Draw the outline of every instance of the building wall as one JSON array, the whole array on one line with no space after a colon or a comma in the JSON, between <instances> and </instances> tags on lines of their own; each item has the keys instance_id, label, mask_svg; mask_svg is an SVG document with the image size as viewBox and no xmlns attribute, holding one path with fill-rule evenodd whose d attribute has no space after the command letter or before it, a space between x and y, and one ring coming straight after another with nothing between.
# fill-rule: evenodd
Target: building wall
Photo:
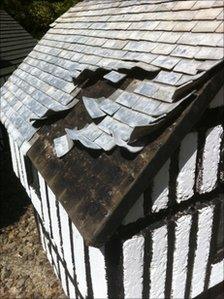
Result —
<instances>
[{"instance_id":1,"label":"building wall","mask_svg":"<svg viewBox=\"0 0 224 299\"><path fill-rule=\"evenodd\" d=\"M221 176L219 167L221 158L221 147L223 150L223 117L224 101L223 96L224 92L224 88L222 88L211 103L209 108L206 113L204 118L199 123L184 139L177 150L158 172L151 183L149 180L149 185L146 191L142 194L123 221L123 225L133 223L140 219L147 217L152 214L160 212L171 206L185 202L200 194L205 194L215 189L218 183L218 177Z\"/></svg>"},{"instance_id":2,"label":"building wall","mask_svg":"<svg viewBox=\"0 0 224 299\"><path fill-rule=\"evenodd\" d=\"M18 147L9 135L12 158L13 168L31 199L36 211L42 245L56 274L61 281L65 293L71 298L186 298L195 297L204 291L224 280L223 267L224 260L217 247L217 232L220 227L220 205L224 201L220 186L223 182L221 151L223 147L223 127L220 120L214 120L222 95L221 91L212 104L206 115L206 120L199 123L185 138L178 149L159 171L153 181L148 184L147 189L127 215L118 231L118 236L100 249L86 246L76 227L72 224L67 214L62 206L39 173L33 173L30 180L29 161L23 155Z\"/></svg>"}]
</instances>

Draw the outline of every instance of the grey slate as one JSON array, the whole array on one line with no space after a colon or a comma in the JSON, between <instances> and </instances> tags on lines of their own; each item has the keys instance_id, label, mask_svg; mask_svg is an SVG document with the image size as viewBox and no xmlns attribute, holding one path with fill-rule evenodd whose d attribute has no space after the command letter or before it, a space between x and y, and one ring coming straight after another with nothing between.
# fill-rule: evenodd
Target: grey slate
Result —
<instances>
[{"instance_id":1,"label":"grey slate","mask_svg":"<svg viewBox=\"0 0 224 299\"><path fill-rule=\"evenodd\" d=\"M105 77L107 84L116 83L119 87L108 97L99 99L93 98L84 98L84 103L87 111L92 118L103 117L102 121L98 125L90 124L89 131L86 127L79 140L84 146L102 148L93 144L95 131L104 130L102 134L97 137L106 151L113 145L114 141L107 148L105 140L112 140L111 129L121 139L128 141L135 128L130 126L146 125L152 116L157 120L173 111L182 102L180 90L190 88L194 81L201 79L207 74L199 71L208 71L223 59L223 29L221 25L221 18L224 4L217 1L154 1L146 0L142 3L138 1L120 1L116 0L107 2L99 1L82 1L56 20L48 32L9 79L2 89L2 114L1 118L12 132L16 126L18 130L14 134L20 143L37 131L33 126L35 120L46 118L53 114L70 109L76 109L81 88L75 81L86 69L95 71L101 68L107 69L108 73ZM2 25L0 41L7 41L2 52L4 57L10 57L21 62L22 37L26 40L25 44L29 47L33 44L29 39L29 34L23 33L21 28L18 29L16 39L12 31L18 26L10 17L10 25ZM132 73L134 78L131 84L121 89L120 84L129 80L120 72L121 68ZM138 79L134 76L145 71L146 76L153 79ZM9 32L14 36L11 42L8 36ZM14 51L18 40L18 52ZM25 128L29 133L24 137ZM1 12L3 19L8 18ZM171 104L175 99L177 104ZM19 124L22 124L20 133ZM27 126L31 128L29 132Z\"/></svg>"}]
</instances>

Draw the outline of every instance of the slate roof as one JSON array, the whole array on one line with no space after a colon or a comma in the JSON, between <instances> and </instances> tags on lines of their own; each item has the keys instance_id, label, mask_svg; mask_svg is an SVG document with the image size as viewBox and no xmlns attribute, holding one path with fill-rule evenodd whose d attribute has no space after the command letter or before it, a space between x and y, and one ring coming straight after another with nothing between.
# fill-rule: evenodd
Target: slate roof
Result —
<instances>
[{"instance_id":1,"label":"slate roof","mask_svg":"<svg viewBox=\"0 0 224 299\"><path fill-rule=\"evenodd\" d=\"M212 85L197 97L198 90L223 66L223 1L208 1L129 0L125 1L84 1L73 7L53 23L52 27L9 79L2 89L2 121L21 146L33 136L39 136L28 153L31 159L62 203L88 244L99 245L111 234L145 186L146 181L156 173L171 151L177 145L204 110L221 83L212 81ZM143 150L139 154L130 157L127 151L120 151L115 145L134 151ZM127 144L128 140L134 141L138 139L137 144ZM139 138L146 135L144 142ZM55 155L62 156L66 154L61 160Z\"/></svg>"},{"instance_id":2,"label":"slate roof","mask_svg":"<svg viewBox=\"0 0 224 299\"><path fill-rule=\"evenodd\" d=\"M1 46L0 53L0 87L4 84L9 76L17 67L30 52L36 44L36 40L27 32L10 16L3 10L0 10L0 48Z\"/></svg>"}]
</instances>

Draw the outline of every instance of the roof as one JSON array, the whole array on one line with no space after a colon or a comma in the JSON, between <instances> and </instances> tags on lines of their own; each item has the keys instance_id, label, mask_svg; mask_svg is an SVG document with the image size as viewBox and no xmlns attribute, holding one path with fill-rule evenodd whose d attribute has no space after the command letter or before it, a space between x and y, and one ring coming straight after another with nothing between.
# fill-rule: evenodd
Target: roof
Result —
<instances>
[{"instance_id":1,"label":"roof","mask_svg":"<svg viewBox=\"0 0 224 299\"><path fill-rule=\"evenodd\" d=\"M148 180L154 176L173 150L196 121L221 86L220 71L223 67L223 28L222 23L223 1L147 1L128 0L126 1L84 1L73 7L53 23L52 27L9 79L2 89L3 107L2 120L9 131L21 146L35 136L28 154L33 162L64 207L88 244L99 246L111 235L145 187ZM109 142L101 141L101 150L93 150L97 137L92 138L94 131L87 132L86 124L93 124L99 128L107 117L119 122L119 126L114 126L118 133L108 125L103 130L108 136L114 138L116 144L126 149L114 148L108 152L105 147ZM63 138L66 155L59 159L55 151L55 140L65 135L65 129L71 129L76 143L71 144L69 138ZM155 116L159 106L166 107L164 121L157 127L153 121L153 129L146 123L136 124L143 115L148 119ZM138 143L129 145L121 134L124 127L134 129L128 136ZM112 104L120 105L123 109L119 116L110 111ZM102 98L110 101L110 110L101 107ZM136 146L141 148L141 153L133 154L126 151ZM140 100L138 109L132 99L137 96ZM107 114L95 119L94 112ZM152 110L154 101L158 104L156 109ZM132 112L139 112L138 116L134 117ZM76 128L84 130L80 134Z\"/></svg>"},{"instance_id":2,"label":"roof","mask_svg":"<svg viewBox=\"0 0 224 299\"><path fill-rule=\"evenodd\" d=\"M30 52L36 44L36 40L10 16L3 10L0 10L0 42L1 46L0 57L0 86L2 86L9 76L17 67Z\"/></svg>"}]
</instances>

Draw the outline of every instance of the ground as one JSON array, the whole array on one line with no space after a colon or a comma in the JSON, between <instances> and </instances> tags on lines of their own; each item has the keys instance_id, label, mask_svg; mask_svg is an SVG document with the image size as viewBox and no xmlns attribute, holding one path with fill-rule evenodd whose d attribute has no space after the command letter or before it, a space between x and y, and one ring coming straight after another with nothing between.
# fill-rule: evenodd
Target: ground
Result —
<instances>
[{"instance_id":1,"label":"ground","mask_svg":"<svg viewBox=\"0 0 224 299\"><path fill-rule=\"evenodd\" d=\"M6 142L4 151L0 151L0 183L0 248L0 299L19 298L65 298L63 290L50 265L39 241L39 237L31 204L19 182L13 173L7 144Z\"/></svg>"}]
</instances>

